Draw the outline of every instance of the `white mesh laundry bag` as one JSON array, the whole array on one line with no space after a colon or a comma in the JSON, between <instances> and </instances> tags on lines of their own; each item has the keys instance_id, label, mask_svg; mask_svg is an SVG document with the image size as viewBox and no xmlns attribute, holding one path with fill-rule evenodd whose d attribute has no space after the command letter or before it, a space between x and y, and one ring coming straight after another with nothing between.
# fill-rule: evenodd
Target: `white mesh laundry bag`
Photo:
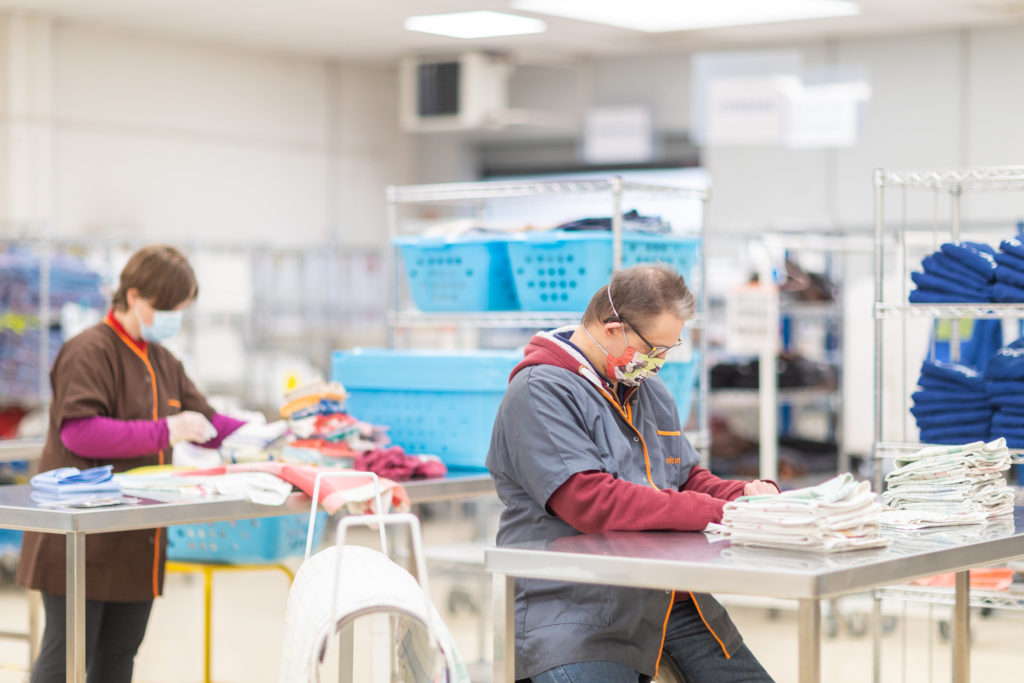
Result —
<instances>
[{"instance_id":1,"label":"white mesh laundry bag","mask_svg":"<svg viewBox=\"0 0 1024 683\"><path fill-rule=\"evenodd\" d=\"M399 614L393 645L398 651L395 679L419 683L470 683L470 679L450 633L419 582L408 572L379 551L367 547L338 545L316 553L302 564L290 589L285 619L285 630L279 683L312 683L320 681L319 666L329 640L343 622L372 613ZM338 589L332 605L336 576ZM338 562L339 548L342 548L340 568Z\"/></svg>"}]
</instances>

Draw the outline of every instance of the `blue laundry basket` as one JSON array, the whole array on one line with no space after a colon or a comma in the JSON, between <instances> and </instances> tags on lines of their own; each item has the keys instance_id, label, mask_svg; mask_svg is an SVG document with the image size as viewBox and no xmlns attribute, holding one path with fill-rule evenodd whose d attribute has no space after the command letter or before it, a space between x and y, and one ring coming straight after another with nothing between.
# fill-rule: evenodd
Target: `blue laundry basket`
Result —
<instances>
[{"instance_id":1,"label":"blue laundry basket","mask_svg":"<svg viewBox=\"0 0 1024 683\"><path fill-rule=\"evenodd\" d=\"M427 312L490 311L515 310L519 308L514 285L510 270L505 236L470 235L453 237L401 237L393 240L400 250L406 278L413 301L420 310Z\"/></svg>"},{"instance_id":2,"label":"blue laundry basket","mask_svg":"<svg viewBox=\"0 0 1024 683\"><path fill-rule=\"evenodd\" d=\"M437 454L448 467L483 469L494 420L506 388L510 372L522 358L521 351L446 351L422 350L355 349L350 351L337 351L333 354L331 379L342 383L349 392L345 410L360 420L388 426L391 441L410 453Z\"/></svg>"},{"instance_id":3,"label":"blue laundry basket","mask_svg":"<svg viewBox=\"0 0 1024 683\"><path fill-rule=\"evenodd\" d=\"M607 283L612 273L612 234L607 231L554 231L527 233L508 240L508 257L519 305L524 310L549 311L581 311L585 309L592 295ZM642 263L661 262L673 268L691 283L693 268L699 256L700 239L688 237L627 232L622 235L622 266L627 267Z\"/></svg>"},{"instance_id":4,"label":"blue laundry basket","mask_svg":"<svg viewBox=\"0 0 1024 683\"><path fill-rule=\"evenodd\" d=\"M309 519L308 513L280 516L172 526L168 528L168 541L167 556L169 560L233 564L256 564L274 562L304 553ZM320 544L328 517L324 511L317 511L313 543L314 549Z\"/></svg>"}]
</instances>

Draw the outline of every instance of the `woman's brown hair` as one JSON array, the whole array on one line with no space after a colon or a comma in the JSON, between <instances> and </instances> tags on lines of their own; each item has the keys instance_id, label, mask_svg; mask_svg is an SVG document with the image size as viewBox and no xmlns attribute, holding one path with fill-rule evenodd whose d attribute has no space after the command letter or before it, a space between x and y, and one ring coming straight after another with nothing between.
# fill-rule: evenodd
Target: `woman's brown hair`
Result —
<instances>
[{"instance_id":1,"label":"woman's brown hair","mask_svg":"<svg viewBox=\"0 0 1024 683\"><path fill-rule=\"evenodd\" d=\"M198 284L194 273L186 257L176 248L166 245L151 245L141 249L131 256L121 273L119 286L113 297L113 308L120 311L128 310L127 291L132 288L137 289L142 297L148 301L158 310L171 310L198 295Z\"/></svg>"}]
</instances>

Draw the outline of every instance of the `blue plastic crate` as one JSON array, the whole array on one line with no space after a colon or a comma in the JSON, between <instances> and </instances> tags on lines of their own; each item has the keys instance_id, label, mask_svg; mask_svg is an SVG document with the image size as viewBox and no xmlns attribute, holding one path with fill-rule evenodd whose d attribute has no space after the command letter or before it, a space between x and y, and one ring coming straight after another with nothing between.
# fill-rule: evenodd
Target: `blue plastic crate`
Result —
<instances>
[{"instance_id":1,"label":"blue plastic crate","mask_svg":"<svg viewBox=\"0 0 1024 683\"><path fill-rule=\"evenodd\" d=\"M507 246L510 265L520 307L524 310L549 311L583 311L594 293L609 281L612 271L612 234L607 231L555 231L523 234L509 241ZM625 232L622 237L622 266L627 267L641 263L662 262L674 268L690 282L700 247L700 239L687 237Z\"/></svg>"},{"instance_id":2,"label":"blue plastic crate","mask_svg":"<svg viewBox=\"0 0 1024 683\"><path fill-rule=\"evenodd\" d=\"M659 372L658 375L672 394L678 408L681 424L685 427L689 419L690 412L699 364L699 354L693 353L690 361L671 361L666 363Z\"/></svg>"},{"instance_id":3,"label":"blue plastic crate","mask_svg":"<svg viewBox=\"0 0 1024 683\"><path fill-rule=\"evenodd\" d=\"M18 530L4 529L0 529L0 556L11 554L19 554L22 537L22 531Z\"/></svg>"},{"instance_id":4,"label":"blue plastic crate","mask_svg":"<svg viewBox=\"0 0 1024 683\"><path fill-rule=\"evenodd\" d=\"M333 354L331 379L342 383L349 393L345 408L358 419L390 427L390 439L409 453L437 454L448 467L483 468L495 416L507 386L509 373L522 358L520 351L444 351L368 349L355 349L350 351L337 351Z\"/></svg>"},{"instance_id":5,"label":"blue plastic crate","mask_svg":"<svg viewBox=\"0 0 1024 683\"><path fill-rule=\"evenodd\" d=\"M414 302L421 311L432 312L515 310L519 308L510 269L505 237L469 236L439 238L429 237L405 237L394 239L400 249L407 282Z\"/></svg>"},{"instance_id":6,"label":"blue plastic crate","mask_svg":"<svg viewBox=\"0 0 1024 683\"><path fill-rule=\"evenodd\" d=\"M308 513L282 516L174 526L168 527L168 542L167 555L170 560L232 564L254 564L277 561L288 557L302 554L305 549L309 517ZM327 520L326 512L318 511L316 518L313 543L315 549L321 541Z\"/></svg>"}]
</instances>

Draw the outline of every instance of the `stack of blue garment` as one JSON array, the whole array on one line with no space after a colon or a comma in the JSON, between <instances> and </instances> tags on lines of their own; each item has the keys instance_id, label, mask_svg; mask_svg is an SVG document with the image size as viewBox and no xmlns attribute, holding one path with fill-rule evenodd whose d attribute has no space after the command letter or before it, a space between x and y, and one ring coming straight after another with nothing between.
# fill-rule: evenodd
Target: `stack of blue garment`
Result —
<instances>
[{"instance_id":1,"label":"stack of blue garment","mask_svg":"<svg viewBox=\"0 0 1024 683\"><path fill-rule=\"evenodd\" d=\"M33 501L44 505L89 506L100 504L109 504L123 499L121 484L113 478L112 465L105 465L83 470L73 467L64 467L39 473L29 480L33 489L31 497Z\"/></svg>"},{"instance_id":2,"label":"stack of blue garment","mask_svg":"<svg viewBox=\"0 0 1024 683\"><path fill-rule=\"evenodd\" d=\"M992 411L987 398L984 377L972 368L951 362L924 360L918 384L920 389L912 394L914 404L911 410L917 422L922 443L955 444L987 440Z\"/></svg>"},{"instance_id":3,"label":"stack of blue garment","mask_svg":"<svg viewBox=\"0 0 1024 683\"><path fill-rule=\"evenodd\" d=\"M1024 339L1020 339L1001 349L991 358L985 372L985 384L989 402L995 411L992 418L990 432L995 437L1005 437L1009 448L1024 448Z\"/></svg>"},{"instance_id":4,"label":"stack of blue garment","mask_svg":"<svg viewBox=\"0 0 1024 683\"><path fill-rule=\"evenodd\" d=\"M922 259L923 272L912 272L911 277L917 288L909 294L910 303L979 303L992 301L992 291L995 281L996 262L994 257L995 251L987 244L971 242L944 243L937 252Z\"/></svg>"},{"instance_id":5,"label":"stack of blue garment","mask_svg":"<svg viewBox=\"0 0 1024 683\"><path fill-rule=\"evenodd\" d=\"M1024 242L1017 238L1012 238L1001 242L999 252L994 255L997 266L995 273L996 282L993 287L993 300L1002 303L1015 303L1024 302Z\"/></svg>"}]
</instances>

